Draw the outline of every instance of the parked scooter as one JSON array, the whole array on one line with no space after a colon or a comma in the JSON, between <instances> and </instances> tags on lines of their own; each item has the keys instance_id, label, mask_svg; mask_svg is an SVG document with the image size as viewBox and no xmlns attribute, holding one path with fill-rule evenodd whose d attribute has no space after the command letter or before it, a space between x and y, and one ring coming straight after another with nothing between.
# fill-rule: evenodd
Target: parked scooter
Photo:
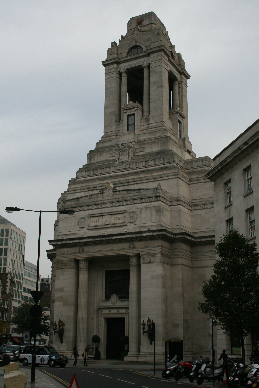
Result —
<instances>
[{"instance_id":1,"label":"parked scooter","mask_svg":"<svg viewBox=\"0 0 259 388\"><path fill-rule=\"evenodd\" d=\"M247 376L246 388L257 387L259 387L259 364L253 364L253 368L250 371Z\"/></svg>"},{"instance_id":2,"label":"parked scooter","mask_svg":"<svg viewBox=\"0 0 259 388\"><path fill-rule=\"evenodd\" d=\"M256 387L258 386L259 387L258 383L259 371L259 364L253 364L253 367L247 375L246 386L247 388Z\"/></svg>"},{"instance_id":3,"label":"parked scooter","mask_svg":"<svg viewBox=\"0 0 259 388\"><path fill-rule=\"evenodd\" d=\"M177 370L179 366L178 357L176 354L168 363L167 361L167 366L165 370L162 371L162 377L166 379L170 379L169 378L174 376L175 375L175 371Z\"/></svg>"},{"instance_id":4,"label":"parked scooter","mask_svg":"<svg viewBox=\"0 0 259 388\"><path fill-rule=\"evenodd\" d=\"M194 360L192 364L193 366L192 365L192 370L190 374L189 379L190 382L194 382L195 378L196 380L199 374L200 369L203 363L202 355L200 359L201 360Z\"/></svg>"},{"instance_id":5,"label":"parked scooter","mask_svg":"<svg viewBox=\"0 0 259 388\"><path fill-rule=\"evenodd\" d=\"M202 365L197 378L197 384L200 385L205 381L203 380L213 381L213 371L212 364L209 364L209 362L208 358L205 358L204 362ZM217 380L218 382L223 381L224 370L223 365L219 366L214 366L214 380Z\"/></svg>"}]
</instances>

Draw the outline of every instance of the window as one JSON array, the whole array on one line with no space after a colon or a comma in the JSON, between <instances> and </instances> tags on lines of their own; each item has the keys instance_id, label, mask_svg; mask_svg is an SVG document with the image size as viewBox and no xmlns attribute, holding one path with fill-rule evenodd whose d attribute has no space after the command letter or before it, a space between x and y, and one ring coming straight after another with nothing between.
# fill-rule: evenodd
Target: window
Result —
<instances>
[{"instance_id":1,"label":"window","mask_svg":"<svg viewBox=\"0 0 259 388\"><path fill-rule=\"evenodd\" d=\"M120 299L129 299L129 288L130 270L128 269L124 269L122 270L109 270L105 271L105 300L109 300L113 294L116 294L119 298Z\"/></svg>"},{"instance_id":2,"label":"window","mask_svg":"<svg viewBox=\"0 0 259 388\"><path fill-rule=\"evenodd\" d=\"M226 191L226 206L228 206L232 204L231 188L231 180L230 180L225 183Z\"/></svg>"},{"instance_id":3,"label":"window","mask_svg":"<svg viewBox=\"0 0 259 388\"><path fill-rule=\"evenodd\" d=\"M129 114L127 117L127 131L131 132L135 132L135 114Z\"/></svg>"},{"instance_id":4,"label":"window","mask_svg":"<svg viewBox=\"0 0 259 388\"><path fill-rule=\"evenodd\" d=\"M182 123L179 119L178 122L178 138L182 138Z\"/></svg>"},{"instance_id":5,"label":"window","mask_svg":"<svg viewBox=\"0 0 259 388\"><path fill-rule=\"evenodd\" d=\"M234 334L232 332L230 337L231 341L231 354L236 355L241 355L241 349L240 340L240 336L238 334Z\"/></svg>"},{"instance_id":6,"label":"window","mask_svg":"<svg viewBox=\"0 0 259 388\"><path fill-rule=\"evenodd\" d=\"M143 53L143 48L140 46L133 46L128 52L127 56L128 54L128 56L135 55Z\"/></svg>"},{"instance_id":7,"label":"window","mask_svg":"<svg viewBox=\"0 0 259 388\"><path fill-rule=\"evenodd\" d=\"M249 166L244 170L245 172L245 194L248 194L252 192L253 191L252 186L252 178L251 169L251 165Z\"/></svg>"},{"instance_id":8,"label":"window","mask_svg":"<svg viewBox=\"0 0 259 388\"><path fill-rule=\"evenodd\" d=\"M251 238L255 237L255 224L254 211L254 207L252 207L247 210L248 216L248 221L249 237Z\"/></svg>"},{"instance_id":9,"label":"window","mask_svg":"<svg viewBox=\"0 0 259 388\"><path fill-rule=\"evenodd\" d=\"M229 234L233 229L233 217L229 219L226 221L227 230L227 234Z\"/></svg>"}]
</instances>

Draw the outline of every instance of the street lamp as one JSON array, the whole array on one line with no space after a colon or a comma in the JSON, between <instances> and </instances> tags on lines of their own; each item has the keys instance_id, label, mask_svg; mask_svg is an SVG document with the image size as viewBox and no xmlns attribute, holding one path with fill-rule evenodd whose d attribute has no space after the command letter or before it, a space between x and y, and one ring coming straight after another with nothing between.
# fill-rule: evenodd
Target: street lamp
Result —
<instances>
[{"instance_id":1,"label":"street lamp","mask_svg":"<svg viewBox=\"0 0 259 388\"><path fill-rule=\"evenodd\" d=\"M35 382L35 373L36 351L36 326L38 323L42 312L41 308L38 304L44 292L38 290L39 274L40 247L41 229L41 217L42 213L50 213L55 212L53 213L68 214L74 214L75 211L71 209L67 209L50 211L36 210L32 210L24 209L16 207L6 207L6 213L12 213L18 211L23 211L34 212L39 213L39 225L38 248L37 271L36 291L31 291L31 293L35 303L31 308L30 313L32 317L34 324L34 339L32 359L31 376L31 383Z\"/></svg>"},{"instance_id":2,"label":"street lamp","mask_svg":"<svg viewBox=\"0 0 259 388\"><path fill-rule=\"evenodd\" d=\"M53 324L53 326L54 334L58 333L58 334L60 341L61 345L63 343L63 339L65 323L59 318L58 324L57 326L56 320Z\"/></svg>"},{"instance_id":3,"label":"street lamp","mask_svg":"<svg viewBox=\"0 0 259 388\"><path fill-rule=\"evenodd\" d=\"M148 316L147 323L147 330L145 330L146 323L145 325L144 319L143 322L141 324L142 332L143 330L143 336L146 332L148 334L148 338L150 341L151 346L153 341L154 341L154 376L155 374L155 324L152 319L152 323L151 320Z\"/></svg>"}]
</instances>

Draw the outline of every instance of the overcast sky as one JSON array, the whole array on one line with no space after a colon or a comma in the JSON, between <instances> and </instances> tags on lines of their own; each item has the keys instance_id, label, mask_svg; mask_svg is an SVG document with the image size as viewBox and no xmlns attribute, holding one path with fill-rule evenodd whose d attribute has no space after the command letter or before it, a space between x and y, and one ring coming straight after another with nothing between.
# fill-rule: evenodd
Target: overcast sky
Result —
<instances>
[{"instance_id":1,"label":"overcast sky","mask_svg":"<svg viewBox=\"0 0 259 388\"><path fill-rule=\"evenodd\" d=\"M16 206L21 208L39 210L55 210L60 194L66 190L70 178L75 177L76 171L86 162L88 151L92 149L103 134L104 70L101 61L106 59L107 49L113 40L117 42L126 33L127 23L130 18L153 10L166 27L172 43L182 55L191 78L188 84L189 134L196 156L214 156L249 126L258 119L259 85L259 0L163 0L157 1L93 0L0 0L0 120L1 150L0 154L1 188L0 214L26 232L26 260L37 263L38 213L22 213L6 214L5 206ZM45 213L42 219L42 243L40 267L40 274L47 277L51 272L51 266L46 257L46 249L50 248L47 241L53 238L53 226L56 215Z\"/></svg>"}]
</instances>

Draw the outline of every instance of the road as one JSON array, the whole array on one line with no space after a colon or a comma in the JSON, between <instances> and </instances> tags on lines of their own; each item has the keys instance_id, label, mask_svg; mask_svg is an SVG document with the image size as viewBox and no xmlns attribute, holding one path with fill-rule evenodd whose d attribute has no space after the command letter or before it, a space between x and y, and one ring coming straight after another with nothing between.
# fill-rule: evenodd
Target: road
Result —
<instances>
[{"instance_id":1,"label":"road","mask_svg":"<svg viewBox=\"0 0 259 388\"><path fill-rule=\"evenodd\" d=\"M186 382L181 381L178 383L172 379L166 380L161 377L161 371L157 371L156 377L152 376L136 370L124 369L119 367L114 369L106 368L98 368L85 367L87 368L80 367L78 368L74 367L60 368L40 367L41 371L52 377L65 387L69 387L71 381L74 374L75 374L78 382L79 388L127 388L130 386L134 386L134 388L157 388L163 386L168 387L180 388L179 385L183 388L189 388L193 385Z\"/></svg>"}]
</instances>

